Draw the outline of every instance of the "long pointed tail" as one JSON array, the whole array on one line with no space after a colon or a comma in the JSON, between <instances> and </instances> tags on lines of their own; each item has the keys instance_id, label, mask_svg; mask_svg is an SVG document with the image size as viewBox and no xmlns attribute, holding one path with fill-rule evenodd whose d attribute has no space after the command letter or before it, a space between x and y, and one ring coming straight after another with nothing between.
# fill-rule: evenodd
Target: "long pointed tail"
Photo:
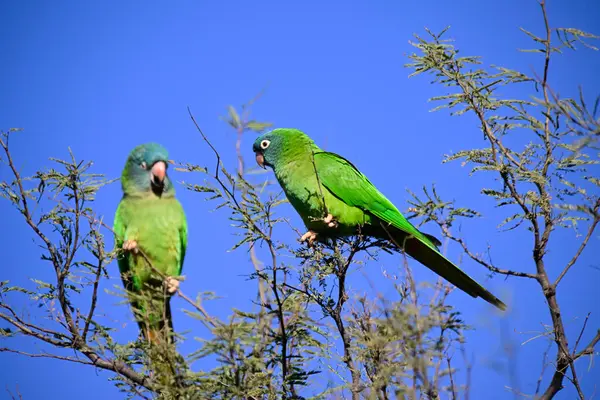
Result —
<instances>
[{"instance_id":1,"label":"long pointed tail","mask_svg":"<svg viewBox=\"0 0 600 400\"><path fill-rule=\"evenodd\" d=\"M442 255L427 244L416 238L411 238L406 240L405 244L405 250L407 254L421 263L466 293L475 298L480 297L503 311L506 310L506 305L500 300Z\"/></svg>"}]
</instances>

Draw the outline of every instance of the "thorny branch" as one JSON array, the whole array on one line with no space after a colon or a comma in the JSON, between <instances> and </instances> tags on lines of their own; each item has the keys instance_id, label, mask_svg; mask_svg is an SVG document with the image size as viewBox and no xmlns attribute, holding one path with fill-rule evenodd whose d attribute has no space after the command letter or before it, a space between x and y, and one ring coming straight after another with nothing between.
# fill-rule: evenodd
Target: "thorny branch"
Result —
<instances>
[{"instance_id":1,"label":"thorny branch","mask_svg":"<svg viewBox=\"0 0 600 400\"><path fill-rule=\"evenodd\" d=\"M85 198L81 193L77 180L80 165L73 160L69 186L73 199L76 204L73 213L75 214L74 231L70 249L66 250L66 257L62 256L57 248L34 220L28 198L28 192L23 185L23 179L16 166L9 148L9 133L3 133L0 143L5 155L7 164L15 179L16 197L14 204L23 216L27 224L35 234L44 244L44 249L50 254L47 258L51 263L55 272L57 287L57 299L65 321L68 334L57 332L25 322L7 305L3 303L2 308L9 311L12 317L6 314L0 314L0 318L17 328L19 333L30 336L59 348L71 348L83 354L89 361L78 360L75 362L84 363L115 372L133 384L150 389L151 385L148 379L120 360L102 358L86 341L91 320L89 316L84 320L84 327L82 331L73 318L70 304L65 291L65 281L74 262L74 256L81 244L80 231L80 218L85 215L81 208ZM102 266L103 259L99 259L90 308L92 314L95 307L97 292L97 283ZM62 356L41 354L35 356L58 358ZM62 358L68 361L77 360L70 357Z\"/></svg>"},{"instance_id":2,"label":"thorny branch","mask_svg":"<svg viewBox=\"0 0 600 400\"><path fill-rule=\"evenodd\" d=\"M216 158L216 164L214 178L217 182L222 190L226 193L228 199L234 204L236 211L240 213L251 232L257 235L263 242L267 244L269 252L271 256L272 268L272 277L268 281L276 302L276 315L278 320L281 342L281 358L280 362L282 373L282 377L284 388L284 397L288 397L285 393L285 388L289 388L289 392L293 395L295 390L293 384L288 382L289 370L288 372L289 358L288 350L289 346L289 337L286 328L286 322L283 303L278 282L278 270L277 252L272 237L273 222L269 220L267 222L267 233L262 230L248 212L247 208L240 204L234 193L235 187L234 183L233 190L222 180L219 171L224 171L219 153L206 136L197 122L188 106L188 113L196 128L204 140L214 153ZM264 275L258 270L259 279L263 279ZM255 241L252 241L250 247L253 252ZM239 165L242 169L243 163ZM241 174L238 178L242 178Z\"/></svg>"},{"instance_id":3,"label":"thorny branch","mask_svg":"<svg viewBox=\"0 0 600 400\"><path fill-rule=\"evenodd\" d=\"M235 215L230 219L240 223L245 232L245 239L239 243L266 244L271 257L272 267L259 270L258 276L272 293L263 305L267 311L264 321L256 324L246 322L258 316L239 311L228 325L210 317L199 302L189 298L179 288L177 294L190 304L212 328L215 339L207 340L196 359L213 354L222 357L223 363L210 373L193 375L201 383L193 389L203 390L209 380L216 382L210 392L226 397L244 387L243 398L260 398L246 392L247 387L259 393L280 393L285 398L299 398L296 386L305 385L309 376L321 372L306 368L304 349L310 348L333 355L313 335L334 336L344 345L343 364L352 377L352 384L334 390L352 390L352 399L371 390L367 381L362 381L362 362L356 347L356 331L344 308L350 299L348 292L348 271L357 253L362 250L372 258L369 248L373 247L387 251L387 241L357 239L340 239L333 245L299 258L311 260L314 271L324 268L332 270L324 275L318 271L319 280L325 275L333 282L328 295L297 288L287 282L296 267L278 262L278 254L283 248L297 256L310 249L294 250L273 238L275 224L283 220L274 218L271 208L283 202L275 198L265 203L260 201L254 188L240 176L235 181L222 165L219 154L203 133L190 112L190 116L203 138L215 154L217 163L213 178L218 182L218 189L198 185L197 191L220 190ZM114 256L113 252L106 254L100 228L106 228L116 237L115 232L84 205L86 194L81 192L70 193L69 202L77 201L80 205L60 205L66 214L80 216L72 219L79 225L76 236L73 224L66 227L79 241L75 245L68 238L69 248L47 246L47 260L59 262L57 278L72 279L64 271L74 274L83 266L90 277L86 282L91 301L82 312L66 303L74 322L74 333L62 312L63 307L58 307L56 321L67 333L30 324L7 306L1 308L0 318L25 335L33 337L58 348L73 349L86 357L80 358L61 354L25 353L15 349L10 350L31 357L47 357L89 365L117 372L119 384L125 381L128 391L145 399L144 390L159 392L163 384L133 369L138 363L139 347L119 346L111 340L109 329L94 321L101 278L106 275L105 267ZM414 357L429 354L423 363L414 363L415 369L431 365L435 368L432 386L437 386L441 357L433 348L425 351L420 343L419 353L402 353L387 378L382 375L377 379L390 379L389 383L378 388L378 398L388 399L396 388L404 386L403 377L405 365L401 356ZM319 326L308 313L313 305L319 305L336 324L326 333L319 332ZM77 178L79 168L73 157L68 181L67 191L81 183ZM73 253L85 246L98 261L93 263L81 262ZM34 197L24 187L17 198L19 211L23 209L22 197L27 208ZM166 278L150 261L143 249L138 248L138 253L157 277ZM66 281L57 303L66 302L74 289ZM239 345L235 329L247 330L251 336L243 346ZM420 340L437 326L437 322L430 326L418 325ZM265 334L265 347L255 346L258 338L253 333ZM414 371L424 383L428 381L427 370ZM385 357L381 357L375 369L386 372ZM425 383L428 398L433 398L429 383ZM248 377L258 380L258 385L246 381ZM243 316L240 323L234 322L237 315ZM30 221L34 221L32 214L24 213ZM280 375L273 372L274 367L282 370ZM12 199L8 188L3 194ZM252 348L250 354L244 352L245 348ZM189 170L201 170L195 166ZM66 260L71 264L65 268ZM305 294L297 297L296 292Z\"/></svg>"},{"instance_id":4,"label":"thorny branch","mask_svg":"<svg viewBox=\"0 0 600 400\"><path fill-rule=\"evenodd\" d=\"M521 218L529 223L533 238L532 254L536 272L528 273L497 268L469 250L463 239L455 237L447 231L445 221L432 218L442 229L445 236L458 243L469 257L489 270L503 275L536 279L547 302L552 323L556 354L553 376L541 399L552 399L563 387L563 381L566 376L572 383L580 399L584 399L574 363L577 356L570 352L561 312L556 295L557 286L568 272L579 259L598 225L600 200L579 191L583 198L593 204L588 208L576 207L591 216L587 232L575 254L562 270L557 279L552 283L546 268L545 257L551 233L564 222L564 214L557 214L552 203L553 198L560 198L560 193L553 197L553 176L567 185L573 185L563 180L560 172L577 165L572 159L583 165L590 163L576 160L582 148L563 141L563 137L570 133L580 136L596 135L595 108L593 114L588 113L582 98L580 107L573 101L560 100L552 91L549 84L549 68L552 53L560 51L551 43L551 33L556 31L564 46L573 49L572 43L576 40L583 42L582 38L598 38L593 35L573 29L552 29L549 23L545 0L541 0L540 4L544 25L544 38L523 30L536 42L542 45L543 60L543 74L541 78L531 79L522 74L504 69L502 73L493 76L482 70L465 71L465 64L479 64L477 58L457 57L457 50L440 40L441 35L433 35L433 44L419 38L419 43L413 44L426 55L410 57L417 62L409 65L415 69L413 75L433 70L437 81L460 89L460 93L436 98L448 100L446 107L451 108L463 102L467 107L456 114L472 111L477 117L485 137L490 143L490 157L486 159L486 153L478 150L464 151L447 159L464 158L479 165L474 170L496 170L503 185L503 193L495 195L499 205L516 204L522 212ZM527 110L524 105L535 106L534 103L510 100L498 100L491 97L495 85L530 81L540 86L544 98L539 102L543 109L543 125ZM526 151L519 153L507 146L502 139L511 128L524 126L519 124L499 123L512 120L525 121L541 142L539 154ZM585 132L577 131L571 127L566 127L566 133L558 133L560 117L579 127ZM503 106L518 113L516 117L509 117L489 114ZM554 150L564 148L576 154L563 160ZM532 154L539 158L539 163L532 162ZM485 79L495 79L491 84L485 84ZM527 190L531 184L537 193ZM571 372L571 377L567 377L567 369ZM569 33L576 39L568 39ZM592 347L598 340L592 340Z\"/></svg>"},{"instance_id":5,"label":"thorny branch","mask_svg":"<svg viewBox=\"0 0 600 400\"><path fill-rule=\"evenodd\" d=\"M567 264L563 270L555 281L553 285L556 288L560 282L564 277L570 269L577 261L586 247L596 228L596 227L600 221L600 199L598 199L592 210L593 219L589 227L586 235L575 254Z\"/></svg>"},{"instance_id":6,"label":"thorny branch","mask_svg":"<svg viewBox=\"0 0 600 400\"><path fill-rule=\"evenodd\" d=\"M199 312L200 312L207 322L213 327L217 326L213 317L211 317L199 301L194 301L188 296L179 288L178 288L176 292L178 296L179 296ZM142 257L150 269L159 277L164 280L167 278L167 275L155 267L149 258L142 249L138 248L136 250L138 254ZM118 239L119 237L113 228L101 221L96 220L99 224L109 231ZM170 277L174 279L174 277Z\"/></svg>"}]
</instances>

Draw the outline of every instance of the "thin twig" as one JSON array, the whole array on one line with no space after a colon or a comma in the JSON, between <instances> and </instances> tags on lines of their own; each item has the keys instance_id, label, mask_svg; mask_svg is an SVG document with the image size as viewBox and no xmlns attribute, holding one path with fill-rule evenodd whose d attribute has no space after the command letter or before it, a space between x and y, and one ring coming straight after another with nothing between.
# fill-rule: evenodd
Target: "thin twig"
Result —
<instances>
[{"instance_id":1,"label":"thin twig","mask_svg":"<svg viewBox=\"0 0 600 400\"><path fill-rule=\"evenodd\" d=\"M594 231L596 227L600 221L600 214L598 213L600 206L600 199L598 199L593 209L594 217L589 227L586 235L575 254L568 263L560 274L556 280L553 285L556 287L559 283L564 277L572 266L576 263L583 251L586 247L590 238L591 238Z\"/></svg>"}]
</instances>

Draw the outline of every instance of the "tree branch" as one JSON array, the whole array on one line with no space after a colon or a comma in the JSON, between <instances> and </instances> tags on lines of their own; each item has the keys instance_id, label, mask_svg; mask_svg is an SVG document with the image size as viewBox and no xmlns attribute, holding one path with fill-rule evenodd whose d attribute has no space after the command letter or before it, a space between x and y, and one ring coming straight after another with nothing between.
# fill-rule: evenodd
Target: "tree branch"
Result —
<instances>
[{"instance_id":1,"label":"tree branch","mask_svg":"<svg viewBox=\"0 0 600 400\"><path fill-rule=\"evenodd\" d=\"M13 353L25 356L32 358L47 358L60 360L87 365L95 365L91 361L70 357L57 355L48 353L30 353L18 350L8 348L4 347L0 347L0 352L4 352Z\"/></svg>"},{"instance_id":2,"label":"tree branch","mask_svg":"<svg viewBox=\"0 0 600 400\"><path fill-rule=\"evenodd\" d=\"M482 259L482 258L471 252L466 243L462 238L458 238L452 235L447 226L441 224L437 224L441 227L443 234L451 240L460 244L466 254L472 259L492 272L510 276L523 277L531 279L537 279L537 275L529 273L498 268Z\"/></svg>"},{"instance_id":3,"label":"tree branch","mask_svg":"<svg viewBox=\"0 0 600 400\"><path fill-rule=\"evenodd\" d=\"M600 340L600 330L599 328L596 334L585 348L573 356L573 360L576 360L581 357L587 355L591 355L594 353L594 349Z\"/></svg>"},{"instance_id":4,"label":"tree branch","mask_svg":"<svg viewBox=\"0 0 600 400\"><path fill-rule=\"evenodd\" d=\"M591 238L594 231L596 227L600 221L600 215L598 212L600 208L600 199L598 199L593 209L594 217L590 226L584 239L581 243L577 251L573 257L568 263L560 274L552 286L557 287L559 283L564 277L572 266L576 263L583 251L586 247L590 238Z\"/></svg>"}]
</instances>

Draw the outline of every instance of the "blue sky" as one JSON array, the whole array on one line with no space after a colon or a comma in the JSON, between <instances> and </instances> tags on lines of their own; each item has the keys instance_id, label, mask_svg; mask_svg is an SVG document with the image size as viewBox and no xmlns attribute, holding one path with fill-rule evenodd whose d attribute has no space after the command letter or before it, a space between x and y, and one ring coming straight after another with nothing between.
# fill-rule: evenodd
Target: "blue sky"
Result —
<instances>
[{"instance_id":1,"label":"blue sky","mask_svg":"<svg viewBox=\"0 0 600 400\"><path fill-rule=\"evenodd\" d=\"M517 27L540 32L542 20L536 1L506 0L499 2L459 0L451 2L332 1L180 2L2 2L0 100L0 128L25 127L11 142L19 167L26 174L49 164L48 157L66 157L68 145L80 159L94 160L94 170L117 178L131 148L142 142L157 141L167 146L173 158L211 166L214 160L186 115L188 105L230 167L235 168L233 131L219 119L229 104L241 105L267 86L267 92L254 107L256 119L273 121L277 127L297 127L308 133L321 145L352 160L401 210L407 207L406 187L416 191L424 184L436 183L441 195L484 212L486 217L463 226L463 232L473 247L480 250L492 243L495 263L532 272L529 237L526 232L497 233L495 227L505 216L478 192L485 178L470 177L458 163L441 165L442 156L452 150L483 145L474 117L452 118L446 112L430 113L429 97L447 93L424 77L408 79L405 65L413 32L423 34L425 26L437 32L449 24L462 54L482 55L485 62L530 72L541 67L540 59L515 49L532 46ZM462 267L508 302L513 311L502 319L483 302L455 292L449 299L476 329L468 334L469 350L475 357L472 398L514 398L503 386L516 385L525 393L534 391L546 342L539 340L520 345L550 320L537 284L498 277L487 281L485 271L469 261ZM190 227L185 292L214 291L223 298L206 306L213 315L227 316L232 307L246 308L256 285L243 277L253 269L244 251L226 252L236 240L223 212L215 212L200 196L178 188L178 195L186 210ZM51 398L110 398L118 395L106 372L55 361L0 354L0 387L13 390L18 385L24 399ZM591 268L600 253L595 243L563 282L559 299L572 343L587 312L592 311L588 326L599 326L597 285L600 281L597 269ZM0 202L3 230L12 232L0 242L4 258L0 279L21 283L45 273L35 247L18 214L4 201ZM580 83L592 97L600 92L600 54L583 50L557 58L550 75L554 87L564 95L574 95ZM600 2L589 0L549 1L551 24L600 33ZM554 277L578 245L571 231L557 234L548 263ZM101 307L113 320L128 324L118 335L124 342L137 334L128 309L111 296L103 295ZM115 184L100 191L95 209L111 222L120 196L120 186ZM600 379L600 370L596 365L587 373L587 361L581 361L582 386L588 394ZM383 265L375 263L352 277L351 285L357 291L364 286L364 274L377 280ZM515 353L516 383L508 377L504 347L511 345ZM175 326L182 329L198 328L177 310ZM29 341L15 340L22 350L35 351L42 347ZM248 162L252 162L251 137L246 137L243 150ZM419 279L433 279L424 268L414 263ZM103 283L105 290L118 283L114 264L112 280ZM567 381L560 398L575 397ZM286 211L298 228L302 225L290 207ZM457 260L460 250L451 246L448 256ZM0 166L0 178L8 179L8 169ZM180 309L184 304L176 298L172 306ZM189 178L174 174L176 180ZM0 399L9 395L0 390Z\"/></svg>"}]
</instances>

